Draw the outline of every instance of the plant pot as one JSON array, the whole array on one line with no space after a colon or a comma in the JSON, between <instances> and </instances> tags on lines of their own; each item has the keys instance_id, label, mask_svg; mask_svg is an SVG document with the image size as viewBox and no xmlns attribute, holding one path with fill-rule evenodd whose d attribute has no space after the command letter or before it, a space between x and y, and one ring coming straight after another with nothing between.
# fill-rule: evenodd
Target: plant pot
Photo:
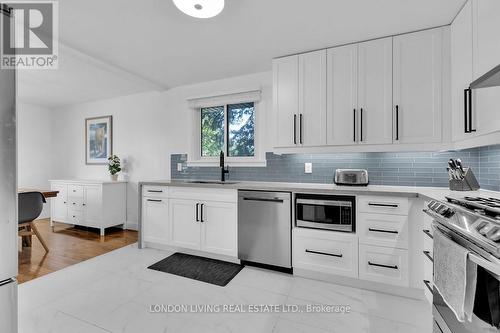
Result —
<instances>
[{"instance_id":1,"label":"plant pot","mask_svg":"<svg viewBox=\"0 0 500 333\"><path fill-rule=\"evenodd\" d=\"M115 175L110 175L112 181L118 181L118 174L113 174Z\"/></svg>"}]
</instances>

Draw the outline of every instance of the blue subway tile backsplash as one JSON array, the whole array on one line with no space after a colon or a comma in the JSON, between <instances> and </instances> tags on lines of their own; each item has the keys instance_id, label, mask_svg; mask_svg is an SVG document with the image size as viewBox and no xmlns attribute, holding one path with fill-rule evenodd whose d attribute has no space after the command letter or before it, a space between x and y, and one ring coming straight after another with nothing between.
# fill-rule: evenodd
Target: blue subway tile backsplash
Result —
<instances>
[{"instance_id":1,"label":"blue subway tile backsplash","mask_svg":"<svg viewBox=\"0 0 500 333\"><path fill-rule=\"evenodd\" d=\"M369 170L370 184L382 185L448 187L447 161L451 158L460 158L465 166L471 167L478 178L482 188L491 190L500 191L500 145L496 145L458 151L438 152L337 153L329 154L287 154L279 155L271 153L266 153L267 167L232 167L226 179L236 181L264 181L318 183L332 183L334 171L338 168L361 168ZM171 178L182 180L215 180L220 178L220 169L216 167L187 167L186 163L187 159L187 154L171 154ZM311 162L313 166L313 174L304 174L304 166L305 162ZM183 163L183 171L177 171L177 163Z\"/></svg>"}]
</instances>

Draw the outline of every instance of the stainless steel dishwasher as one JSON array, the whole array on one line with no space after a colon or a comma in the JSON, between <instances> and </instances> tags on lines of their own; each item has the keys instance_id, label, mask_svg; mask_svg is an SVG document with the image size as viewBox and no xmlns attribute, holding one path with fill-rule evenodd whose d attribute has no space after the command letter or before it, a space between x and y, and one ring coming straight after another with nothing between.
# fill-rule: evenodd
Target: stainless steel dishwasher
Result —
<instances>
[{"instance_id":1,"label":"stainless steel dishwasher","mask_svg":"<svg viewBox=\"0 0 500 333\"><path fill-rule=\"evenodd\" d=\"M252 264L285 271L291 271L291 229L292 225L291 216L291 193L285 192L247 191L239 191L238 196L238 257L243 263Z\"/></svg>"}]
</instances>

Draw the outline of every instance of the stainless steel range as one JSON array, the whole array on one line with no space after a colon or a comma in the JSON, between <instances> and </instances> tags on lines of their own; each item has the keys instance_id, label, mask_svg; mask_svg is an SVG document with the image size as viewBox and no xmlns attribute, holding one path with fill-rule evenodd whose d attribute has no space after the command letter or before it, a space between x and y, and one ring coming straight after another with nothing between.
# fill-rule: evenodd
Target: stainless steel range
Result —
<instances>
[{"instance_id":1,"label":"stainless steel range","mask_svg":"<svg viewBox=\"0 0 500 333\"><path fill-rule=\"evenodd\" d=\"M433 227L444 233L454 241L470 251L468 258L478 265L478 280L474 308L474 314L472 322L459 322L452 311L447 305L435 287L433 291L434 332L460 333L485 332L499 332L500 320L500 205L500 199L485 197L446 197L447 202L431 201L424 211L434 219Z\"/></svg>"}]
</instances>

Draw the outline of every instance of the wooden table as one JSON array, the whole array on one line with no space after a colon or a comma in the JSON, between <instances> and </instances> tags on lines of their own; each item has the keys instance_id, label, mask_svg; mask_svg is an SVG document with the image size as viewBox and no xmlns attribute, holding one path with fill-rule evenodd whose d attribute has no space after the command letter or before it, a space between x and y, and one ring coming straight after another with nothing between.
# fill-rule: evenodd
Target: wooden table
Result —
<instances>
[{"instance_id":1,"label":"wooden table","mask_svg":"<svg viewBox=\"0 0 500 333\"><path fill-rule=\"evenodd\" d=\"M43 194L46 199L51 198L57 197L59 191L48 190L36 189L19 188L18 191L18 193L32 192L40 192Z\"/></svg>"},{"instance_id":2,"label":"wooden table","mask_svg":"<svg viewBox=\"0 0 500 333\"><path fill-rule=\"evenodd\" d=\"M46 199L53 198L57 197L59 191L47 190L39 189L35 189L19 188L17 193L36 192L41 192ZM27 246L30 247L31 245L32 237L30 236L23 236L22 239L22 245L23 247ZM31 229L32 228L26 227L27 228Z\"/></svg>"}]
</instances>

